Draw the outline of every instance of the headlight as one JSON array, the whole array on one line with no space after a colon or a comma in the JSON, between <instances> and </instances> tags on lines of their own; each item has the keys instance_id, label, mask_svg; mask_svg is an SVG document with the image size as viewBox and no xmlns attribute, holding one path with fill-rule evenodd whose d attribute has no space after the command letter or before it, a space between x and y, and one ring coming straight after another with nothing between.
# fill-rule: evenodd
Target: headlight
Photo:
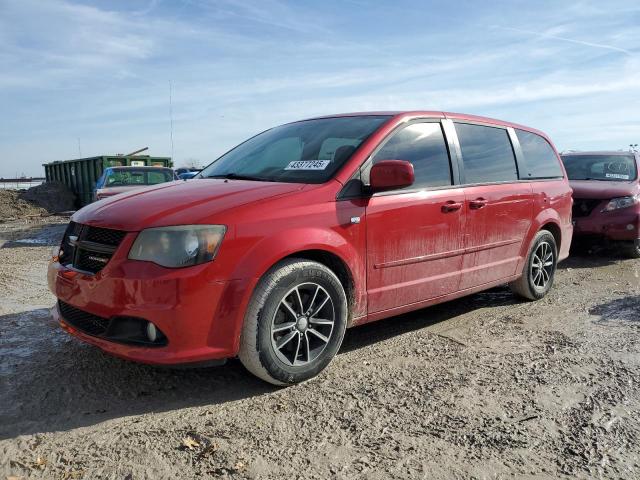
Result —
<instances>
[{"instance_id":1,"label":"headlight","mask_svg":"<svg viewBox=\"0 0 640 480\"><path fill-rule=\"evenodd\" d=\"M624 208L640 203L640 194L635 194L637 195L624 197L615 198L609 201L609 202L606 206L602 211L605 212L614 210Z\"/></svg>"},{"instance_id":2,"label":"headlight","mask_svg":"<svg viewBox=\"0 0 640 480\"><path fill-rule=\"evenodd\" d=\"M227 228L222 225L189 225L187 226L176 226L152 228L141 231L130 250L128 258L134 260L149 261L165 267L174 268L191 266L214 260Z\"/></svg>"}]
</instances>

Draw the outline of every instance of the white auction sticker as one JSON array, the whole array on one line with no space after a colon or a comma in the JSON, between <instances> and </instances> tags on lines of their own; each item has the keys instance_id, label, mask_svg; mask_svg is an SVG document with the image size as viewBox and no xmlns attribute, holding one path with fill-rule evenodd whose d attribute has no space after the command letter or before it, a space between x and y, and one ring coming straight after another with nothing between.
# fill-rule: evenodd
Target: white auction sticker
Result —
<instances>
[{"instance_id":1,"label":"white auction sticker","mask_svg":"<svg viewBox=\"0 0 640 480\"><path fill-rule=\"evenodd\" d=\"M604 175L608 178L613 178L625 180L629 180L629 175L619 174L615 174L607 173Z\"/></svg>"},{"instance_id":2,"label":"white auction sticker","mask_svg":"<svg viewBox=\"0 0 640 480\"><path fill-rule=\"evenodd\" d=\"M327 167L330 162L329 160L310 160L306 161L292 161L286 166L285 170L323 170Z\"/></svg>"}]
</instances>

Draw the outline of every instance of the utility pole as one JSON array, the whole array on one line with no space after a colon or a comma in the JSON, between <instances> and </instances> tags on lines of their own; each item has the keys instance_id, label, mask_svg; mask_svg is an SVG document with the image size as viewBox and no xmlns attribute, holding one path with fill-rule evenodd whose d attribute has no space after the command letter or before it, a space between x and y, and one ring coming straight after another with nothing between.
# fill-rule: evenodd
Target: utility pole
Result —
<instances>
[{"instance_id":1,"label":"utility pole","mask_svg":"<svg viewBox=\"0 0 640 480\"><path fill-rule=\"evenodd\" d=\"M80 137L77 138L78 142L78 153L80 158L82 158L81 149L81 144Z\"/></svg>"},{"instance_id":2,"label":"utility pole","mask_svg":"<svg viewBox=\"0 0 640 480\"><path fill-rule=\"evenodd\" d=\"M171 153L171 157L172 161L176 161L174 159L174 149L173 130L173 126L172 103L172 83L173 82L169 81L169 102L170 124L170 139Z\"/></svg>"}]
</instances>

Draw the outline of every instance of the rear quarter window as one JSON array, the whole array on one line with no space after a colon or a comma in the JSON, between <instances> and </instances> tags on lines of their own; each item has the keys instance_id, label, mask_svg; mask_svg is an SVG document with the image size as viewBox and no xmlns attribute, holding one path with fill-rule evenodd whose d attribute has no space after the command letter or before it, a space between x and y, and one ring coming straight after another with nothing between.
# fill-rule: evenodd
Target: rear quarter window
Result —
<instances>
[{"instance_id":1,"label":"rear quarter window","mask_svg":"<svg viewBox=\"0 0 640 480\"><path fill-rule=\"evenodd\" d=\"M516 135L520 144L525 160L525 171L522 177L529 179L540 179L563 178L563 173L559 161L554 151L546 139L536 134L518 129L515 129Z\"/></svg>"}]
</instances>

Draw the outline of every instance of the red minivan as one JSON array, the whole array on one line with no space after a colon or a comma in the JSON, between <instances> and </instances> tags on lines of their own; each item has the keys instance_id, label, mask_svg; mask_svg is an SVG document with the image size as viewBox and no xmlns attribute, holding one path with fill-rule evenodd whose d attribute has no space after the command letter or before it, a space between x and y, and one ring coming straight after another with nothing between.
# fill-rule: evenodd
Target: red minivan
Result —
<instances>
[{"instance_id":1,"label":"red minivan","mask_svg":"<svg viewBox=\"0 0 640 480\"><path fill-rule=\"evenodd\" d=\"M151 364L218 363L237 355L249 371L272 384L285 385L310 379L324 369L339 350L346 328L414 310L507 283L518 296L533 300L543 297L552 285L557 262L567 257L572 235L571 192L562 164L550 140L538 130L477 116L427 111L342 114L300 121L273 128L249 139L214 161L193 181L168 183L96 202L75 213L49 269L49 286L59 300L54 312L64 330L116 356Z\"/></svg>"}]
</instances>

